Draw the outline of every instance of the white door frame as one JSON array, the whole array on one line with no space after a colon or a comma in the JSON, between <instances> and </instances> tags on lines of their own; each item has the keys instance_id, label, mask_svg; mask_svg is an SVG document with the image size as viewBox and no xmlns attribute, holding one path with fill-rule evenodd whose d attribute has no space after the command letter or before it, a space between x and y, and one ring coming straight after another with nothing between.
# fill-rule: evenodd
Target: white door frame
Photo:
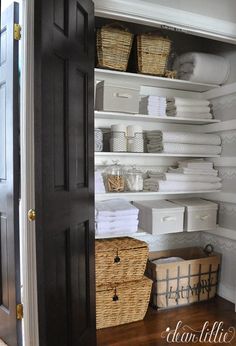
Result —
<instances>
[{"instance_id":1,"label":"white door frame","mask_svg":"<svg viewBox=\"0 0 236 346\"><path fill-rule=\"evenodd\" d=\"M21 257L22 302L24 307L23 330L23 346L39 346L38 325L38 315L36 261L35 230L35 223L29 221L27 216L28 210L35 207L35 190L34 185L35 181L34 156L34 0L22 0L21 14L22 22L21 59L21 99L20 122L21 169L21 189L20 212L20 235Z\"/></svg>"}]
</instances>

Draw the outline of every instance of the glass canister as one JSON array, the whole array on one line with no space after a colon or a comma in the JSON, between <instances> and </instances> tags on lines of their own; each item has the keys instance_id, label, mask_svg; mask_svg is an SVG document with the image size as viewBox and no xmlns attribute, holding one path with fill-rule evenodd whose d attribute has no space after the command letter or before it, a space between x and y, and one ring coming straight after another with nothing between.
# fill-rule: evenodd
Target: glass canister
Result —
<instances>
[{"instance_id":1,"label":"glass canister","mask_svg":"<svg viewBox=\"0 0 236 346\"><path fill-rule=\"evenodd\" d=\"M106 171L106 183L107 191L110 192L124 192L125 188L125 175L123 167L117 162L114 162L114 164L108 167Z\"/></svg>"},{"instance_id":2,"label":"glass canister","mask_svg":"<svg viewBox=\"0 0 236 346\"><path fill-rule=\"evenodd\" d=\"M125 175L126 179L126 187L128 191L135 192L142 191L143 189L143 174L141 170L136 169L136 168L134 165L133 167L127 170Z\"/></svg>"}]
</instances>

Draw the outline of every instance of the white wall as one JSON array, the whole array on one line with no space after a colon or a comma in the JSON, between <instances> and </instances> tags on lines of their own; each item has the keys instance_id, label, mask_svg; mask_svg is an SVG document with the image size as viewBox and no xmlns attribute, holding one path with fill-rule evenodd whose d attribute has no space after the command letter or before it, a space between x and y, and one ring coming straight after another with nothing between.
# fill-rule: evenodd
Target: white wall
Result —
<instances>
[{"instance_id":1,"label":"white wall","mask_svg":"<svg viewBox=\"0 0 236 346\"><path fill-rule=\"evenodd\" d=\"M192 1L186 0L147 0L147 2L160 5L178 9L211 17L236 23L236 1L234 0L190 0Z\"/></svg>"}]
</instances>

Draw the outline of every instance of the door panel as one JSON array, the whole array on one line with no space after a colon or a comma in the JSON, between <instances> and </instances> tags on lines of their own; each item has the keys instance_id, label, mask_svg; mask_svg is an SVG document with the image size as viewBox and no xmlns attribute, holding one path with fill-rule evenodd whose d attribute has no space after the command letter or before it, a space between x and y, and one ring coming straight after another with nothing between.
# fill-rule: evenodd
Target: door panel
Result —
<instances>
[{"instance_id":1,"label":"door panel","mask_svg":"<svg viewBox=\"0 0 236 346\"><path fill-rule=\"evenodd\" d=\"M20 301L19 234L19 147L19 117L18 94L18 41L14 41L14 23L18 23L18 5L16 4L9 7L3 14L1 20L2 30L1 30L0 87L0 337L10 346L21 345L21 328L20 324L16 319L16 306Z\"/></svg>"},{"instance_id":2,"label":"door panel","mask_svg":"<svg viewBox=\"0 0 236 346\"><path fill-rule=\"evenodd\" d=\"M93 98L94 94L94 13L92 0L70 0L66 1L36 0L35 35L35 67L35 95L37 95L35 102L36 209L37 214L36 225L37 269L38 285L40 345L47 346L91 346L96 345L95 330L94 229L94 188L93 184L94 170L93 142L94 130Z\"/></svg>"}]
</instances>

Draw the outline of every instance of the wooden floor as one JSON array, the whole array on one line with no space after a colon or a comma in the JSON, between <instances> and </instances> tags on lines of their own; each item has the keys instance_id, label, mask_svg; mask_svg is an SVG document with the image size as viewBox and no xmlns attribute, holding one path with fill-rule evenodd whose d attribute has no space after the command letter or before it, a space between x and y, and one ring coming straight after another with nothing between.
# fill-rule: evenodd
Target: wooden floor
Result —
<instances>
[{"instance_id":1,"label":"wooden floor","mask_svg":"<svg viewBox=\"0 0 236 346\"><path fill-rule=\"evenodd\" d=\"M210 301L195 304L185 307L180 307L175 309L158 311L151 309L149 309L145 318L143 321L117 327L104 329L97 331L97 346L151 346L191 344L192 345L213 345L228 344L224 343L214 343L204 342L190 343L182 342L184 343L168 342L166 339L166 333L163 334L169 326L172 331L177 326L178 321L182 321L183 325L187 325L196 330L201 330L205 321L209 321L211 326L216 322L224 321L223 329L226 331L230 326L236 328L236 314L234 311L234 305L223 299L218 297ZM236 334L232 341L228 345L236 346ZM186 330L191 331L188 327Z\"/></svg>"}]
</instances>

